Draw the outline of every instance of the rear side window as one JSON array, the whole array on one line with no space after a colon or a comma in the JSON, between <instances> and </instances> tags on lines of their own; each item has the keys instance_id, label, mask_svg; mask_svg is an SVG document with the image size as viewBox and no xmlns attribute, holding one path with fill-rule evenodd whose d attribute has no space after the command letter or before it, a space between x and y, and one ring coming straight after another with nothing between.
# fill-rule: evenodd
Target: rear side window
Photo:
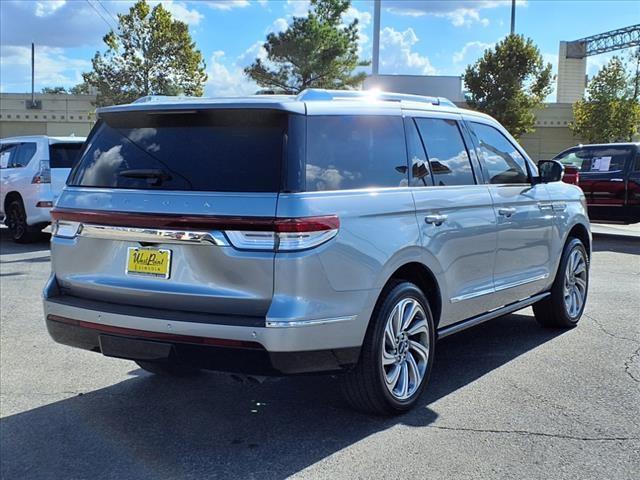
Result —
<instances>
[{"instance_id":1,"label":"rear side window","mask_svg":"<svg viewBox=\"0 0 640 480\"><path fill-rule=\"evenodd\" d=\"M632 158L633 153L631 147L586 147L566 152L555 158L565 165L572 165L578 168L581 173L600 173L621 171L625 169L625 165L628 159Z\"/></svg>"},{"instance_id":2,"label":"rear side window","mask_svg":"<svg viewBox=\"0 0 640 480\"><path fill-rule=\"evenodd\" d=\"M4 169L5 168L13 168L9 166L13 164L13 159L14 159L18 149L18 145L14 144L5 144L0 147L0 168Z\"/></svg>"},{"instance_id":3,"label":"rear side window","mask_svg":"<svg viewBox=\"0 0 640 480\"><path fill-rule=\"evenodd\" d=\"M72 168L75 164L79 153L82 147L82 143L56 143L49 146L50 160L50 168Z\"/></svg>"},{"instance_id":4,"label":"rear side window","mask_svg":"<svg viewBox=\"0 0 640 480\"><path fill-rule=\"evenodd\" d=\"M469 157L458 126L456 120L429 118L417 118L416 122L426 150L434 180L435 186L471 185L475 184L474 176Z\"/></svg>"},{"instance_id":5,"label":"rear side window","mask_svg":"<svg viewBox=\"0 0 640 480\"><path fill-rule=\"evenodd\" d=\"M414 121L412 118L406 118L405 124L406 140L407 144L409 163L411 170L411 186L429 186L433 185L430 173L429 165L424 148Z\"/></svg>"},{"instance_id":6,"label":"rear side window","mask_svg":"<svg viewBox=\"0 0 640 480\"><path fill-rule=\"evenodd\" d=\"M526 161L516 148L504 135L495 128L491 126L474 122L471 122L471 126L477 137L479 144L479 153L489 175L489 182L493 184L520 184L529 182L529 177L526 165Z\"/></svg>"},{"instance_id":7,"label":"rear side window","mask_svg":"<svg viewBox=\"0 0 640 480\"><path fill-rule=\"evenodd\" d=\"M283 149L287 127L287 113L270 110L223 110L212 109L200 111L168 112L132 112L105 114L88 140L83 154L69 180L69 185L77 186L172 190L255 192L276 192L280 190Z\"/></svg>"},{"instance_id":8,"label":"rear side window","mask_svg":"<svg viewBox=\"0 0 640 480\"><path fill-rule=\"evenodd\" d=\"M350 116L310 116L307 120L307 137L306 190L311 191L354 189L372 187L391 187L406 186L408 182L407 177L406 150L402 118L398 116Z\"/></svg>"}]
</instances>

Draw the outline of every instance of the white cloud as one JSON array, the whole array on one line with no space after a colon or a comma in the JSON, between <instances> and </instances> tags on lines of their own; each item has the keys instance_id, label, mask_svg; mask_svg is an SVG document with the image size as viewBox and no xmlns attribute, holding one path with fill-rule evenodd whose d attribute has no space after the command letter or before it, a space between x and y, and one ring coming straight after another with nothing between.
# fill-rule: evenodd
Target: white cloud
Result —
<instances>
[{"instance_id":1,"label":"white cloud","mask_svg":"<svg viewBox=\"0 0 640 480\"><path fill-rule=\"evenodd\" d=\"M346 12L342 15L342 20L347 24L351 23L354 19L358 19L360 27L370 25L372 19L372 15L368 12L360 11L351 5Z\"/></svg>"},{"instance_id":2,"label":"white cloud","mask_svg":"<svg viewBox=\"0 0 640 480\"><path fill-rule=\"evenodd\" d=\"M66 0L49 0L47 1L39 1L35 2L35 15L39 17L47 16L53 13L57 10L62 7L66 4Z\"/></svg>"},{"instance_id":3,"label":"white cloud","mask_svg":"<svg viewBox=\"0 0 640 480\"><path fill-rule=\"evenodd\" d=\"M428 1L422 0L395 0L387 3L386 10L392 13L400 15L417 17L427 15L448 19L455 26L467 26L477 22L485 26L489 25L489 20L480 16L480 11L484 9L490 9L498 7L506 7L511 5L511 0L432 0ZM517 0L517 6L526 6L526 0Z\"/></svg>"},{"instance_id":4,"label":"white cloud","mask_svg":"<svg viewBox=\"0 0 640 480\"><path fill-rule=\"evenodd\" d=\"M257 41L247 49L240 55L238 57L235 62L239 67L243 68L248 66L254 62L256 58L260 58L263 62L267 60L267 53L264 47L264 41Z\"/></svg>"},{"instance_id":5,"label":"white cloud","mask_svg":"<svg viewBox=\"0 0 640 480\"><path fill-rule=\"evenodd\" d=\"M230 10L236 8L243 8L249 6L250 4L248 0L209 0L201 3L206 3L209 7L218 10Z\"/></svg>"},{"instance_id":6,"label":"white cloud","mask_svg":"<svg viewBox=\"0 0 640 480\"><path fill-rule=\"evenodd\" d=\"M69 58L62 48L36 46L36 65L35 70L36 90L46 87L61 86L70 87L82 82L81 72L90 70L91 64L89 60ZM30 91L31 72L30 68L31 47L3 45L0 49L0 68L3 91Z\"/></svg>"},{"instance_id":7,"label":"white cloud","mask_svg":"<svg viewBox=\"0 0 640 480\"><path fill-rule=\"evenodd\" d=\"M309 0L287 0L287 3L285 7L286 13L287 11L288 16L299 17L306 17L310 6Z\"/></svg>"},{"instance_id":8,"label":"white cloud","mask_svg":"<svg viewBox=\"0 0 640 480\"><path fill-rule=\"evenodd\" d=\"M278 33L283 31L287 29L289 25L288 21L284 18L280 17L273 21L271 25L266 29L265 33Z\"/></svg>"},{"instance_id":9,"label":"white cloud","mask_svg":"<svg viewBox=\"0 0 640 480\"><path fill-rule=\"evenodd\" d=\"M380 63L383 73L393 74L397 73L410 74L432 75L437 73L436 69L432 66L429 59L412 50L419 40L413 29L409 28L403 32L397 31L390 27L386 27L381 31L380 40Z\"/></svg>"},{"instance_id":10,"label":"white cloud","mask_svg":"<svg viewBox=\"0 0 640 480\"><path fill-rule=\"evenodd\" d=\"M485 50L491 48L494 44L477 41L472 41L466 43L461 50L454 52L452 59L454 63L460 63L467 59L475 62L475 58L471 59L468 57L470 53L474 53L476 57L481 55Z\"/></svg>"},{"instance_id":11,"label":"white cloud","mask_svg":"<svg viewBox=\"0 0 640 480\"><path fill-rule=\"evenodd\" d=\"M249 95L253 94L260 89L256 84L245 76L241 67L235 63L228 67L225 64L225 51L215 51L209 60L207 69L208 79L205 88L205 95L217 97L231 97Z\"/></svg>"},{"instance_id":12,"label":"white cloud","mask_svg":"<svg viewBox=\"0 0 640 480\"><path fill-rule=\"evenodd\" d=\"M189 9L185 3L168 0L163 0L156 3L162 3L163 7L171 13L174 19L181 21L189 25L198 25L205 16L195 9Z\"/></svg>"}]
</instances>

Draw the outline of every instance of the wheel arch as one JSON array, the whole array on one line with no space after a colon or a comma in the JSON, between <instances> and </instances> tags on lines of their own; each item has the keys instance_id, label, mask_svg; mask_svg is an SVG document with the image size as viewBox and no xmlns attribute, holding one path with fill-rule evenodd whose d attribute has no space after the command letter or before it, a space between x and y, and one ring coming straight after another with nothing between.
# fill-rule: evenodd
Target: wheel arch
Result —
<instances>
[{"instance_id":1,"label":"wheel arch","mask_svg":"<svg viewBox=\"0 0 640 480\"><path fill-rule=\"evenodd\" d=\"M7 208L12 201L17 200L21 201L24 204L23 198L19 192L14 190L6 194L4 201L3 208L6 215L7 209Z\"/></svg>"},{"instance_id":2,"label":"wheel arch","mask_svg":"<svg viewBox=\"0 0 640 480\"><path fill-rule=\"evenodd\" d=\"M413 262L406 263L395 270L388 279L382 291L385 291L386 286L395 281L408 281L417 285L428 299L436 328L439 323L442 311L442 299L440 287L435 275L427 266L422 263L413 261Z\"/></svg>"},{"instance_id":3,"label":"wheel arch","mask_svg":"<svg viewBox=\"0 0 640 480\"><path fill-rule=\"evenodd\" d=\"M587 252L587 255L590 259L592 246L591 243L591 237L588 230L584 224L577 223L570 229L565 239L563 246L572 238L576 238L580 240L583 244Z\"/></svg>"}]
</instances>

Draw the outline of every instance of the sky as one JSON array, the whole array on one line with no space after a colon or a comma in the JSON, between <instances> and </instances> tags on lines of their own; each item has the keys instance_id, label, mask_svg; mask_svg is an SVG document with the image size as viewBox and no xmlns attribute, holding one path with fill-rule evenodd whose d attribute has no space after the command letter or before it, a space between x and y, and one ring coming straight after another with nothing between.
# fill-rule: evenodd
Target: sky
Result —
<instances>
[{"instance_id":1,"label":"sky","mask_svg":"<svg viewBox=\"0 0 640 480\"><path fill-rule=\"evenodd\" d=\"M126 0L0 0L0 92L30 92L30 43L36 43L36 90L54 86L72 87L82 81L81 73L90 70L92 55L105 49L101 38L115 26L118 13L125 13L134 2ZM381 0L380 74L461 75L464 69L509 32L511 0ZM243 69L256 58L266 55L262 46L268 33L286 29L293 17L305 15L308 9L307 0L148 0L151 5L162 3L176 18L187 23L193 38L204 57L209 78L205 87L206 96L234 96L254 93L259 88L244 76ZM634 24L640 23L640 0L517 0L515 31L533 39L547 61L557 68L559 41L573 40ZM372 59L373 0L354 0L343 20L358 18L360 27L359 53L363 59ZM587 75L593 76L615 53L588 57Z\"/></svg>"}]
</instances>

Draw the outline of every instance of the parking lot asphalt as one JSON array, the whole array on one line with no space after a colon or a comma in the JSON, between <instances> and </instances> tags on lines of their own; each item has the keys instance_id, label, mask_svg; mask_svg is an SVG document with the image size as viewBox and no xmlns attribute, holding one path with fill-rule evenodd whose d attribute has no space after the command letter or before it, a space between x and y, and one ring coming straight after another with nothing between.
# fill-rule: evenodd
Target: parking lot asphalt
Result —
<instances>
[{"instance_id":1,"label":"parking lot asphalt","mask_svg":"<svg viewBox=\"0 0 640 480\"><path fill-rule=\"evenodd\" d=\"M336 377L300 377L269 380L261 384L241 383L221 374L205 373L192 378L173 380L146 374L133 363L55 344L46 333L39 294L51 268L48 242L22 246L11 244L6 229L0 229L0 475L4 479L82 479L329 478L399 478L640 479L640 241L624 239L595 238L588 306L579 327L568 332L539 328L529 308L439 341L430 385L416 410L396 418L377 418L353 412L342 402Z\"/></svg>"}]
</instances>

